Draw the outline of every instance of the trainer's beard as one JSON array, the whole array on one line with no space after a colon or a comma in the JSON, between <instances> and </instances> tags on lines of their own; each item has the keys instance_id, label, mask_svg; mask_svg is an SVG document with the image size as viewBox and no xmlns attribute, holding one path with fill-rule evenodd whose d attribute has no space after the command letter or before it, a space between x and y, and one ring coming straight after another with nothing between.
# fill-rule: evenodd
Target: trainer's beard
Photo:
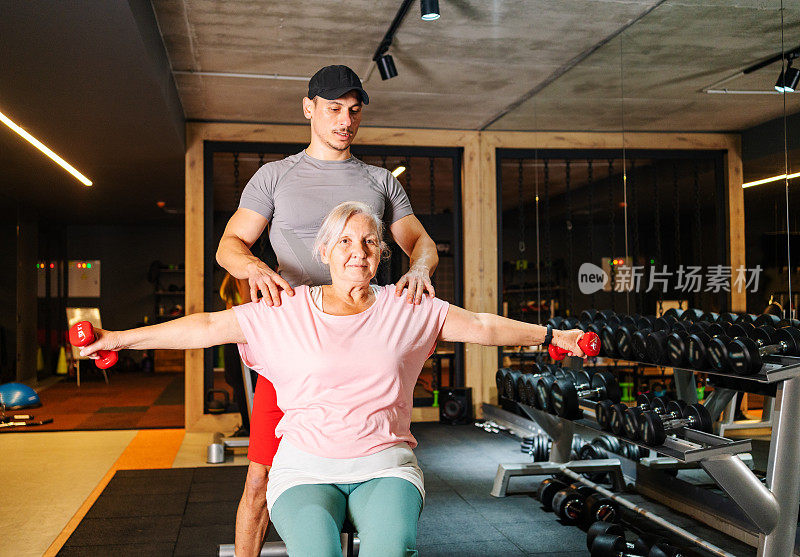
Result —
<instances>
[{"instance_id":1,"label":"trainer's beard","mask_svg":"<svg viewBox=\"0 0 800 557\"><path fill-rule=\"evenodd\" d=\"M350 142L349 142L345 145L344 146L336 145L326 140L325 139L325 143L331 148L338 151L346 151L350 146Z\"/></svg>"}]
</instances>

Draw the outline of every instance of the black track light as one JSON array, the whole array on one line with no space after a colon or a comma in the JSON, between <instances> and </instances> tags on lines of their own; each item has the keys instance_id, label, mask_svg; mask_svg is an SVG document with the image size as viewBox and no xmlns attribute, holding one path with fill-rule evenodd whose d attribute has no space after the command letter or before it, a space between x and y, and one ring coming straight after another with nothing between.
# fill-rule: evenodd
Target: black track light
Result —
<instances>
[{"instance_id":1,"label":"black track light","mask_svg":"<svg viewBox=\"0 0 800 557\"><path fill-rule=\"evenodd\" d=\"M421 19L427 21L439 20L440 16L438 0L421 0Z\"/></svg>"},{"instance_id":2,"label":"black track light","mask_svg":"<svg viewBox=\"0 0 800 557\"><path fill-rule=\"evenodd\" d=\"M397 71L391 55L385 54L379 57L376 61L382 80L387 80L396 76L397 76Z\"/></svg>"},{"instance_id":3,"label":"black track light","mask_svg":"<svg viewBox=\"0 0 800 557\"><path fill-rule=\"evenodd\" d=\"M776 91L783 93L790 93L795 91L800 81L800 69L791 67L792 60L790 60L787 65L786 70L781 72L775 86Z\"/></svg>"}]
</instances>

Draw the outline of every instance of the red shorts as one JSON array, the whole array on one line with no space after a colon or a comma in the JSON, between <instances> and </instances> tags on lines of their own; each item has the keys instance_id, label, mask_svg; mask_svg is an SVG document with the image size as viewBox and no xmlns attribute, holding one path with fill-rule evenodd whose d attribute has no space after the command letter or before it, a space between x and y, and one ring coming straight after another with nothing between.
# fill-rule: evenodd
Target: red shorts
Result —
<instances>
[{"instance_id":1,"label":"red shorts","mask_svg":"<svg viewBox=\"0 0 800 557\"><path fill-rule=\"evenodd\" d=\"M258 377L254 396L252 414L250 418L250 436L248 454L249 460L267 466L271 466L280 441L275 436L276 426L283 416L283 412L278 408L275 389L270 381L260 375Z\"/></svg>"}]
</instances>

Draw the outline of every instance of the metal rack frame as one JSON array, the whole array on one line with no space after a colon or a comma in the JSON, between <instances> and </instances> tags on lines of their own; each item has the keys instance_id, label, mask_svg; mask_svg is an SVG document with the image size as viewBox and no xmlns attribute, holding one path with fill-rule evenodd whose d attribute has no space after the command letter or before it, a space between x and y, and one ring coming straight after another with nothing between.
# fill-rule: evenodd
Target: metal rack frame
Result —
<instances>
[{"instance_id":1,"label":"metal rack frame","mask_svg":"<svg viewBox=\"0 0 800 557\"><path fill-rule=\"evenodd\" d=\"M773 427L765 486L738 455L751 451L751 441L733 441L714 435L684 428L685 439L668 438L668 442L662 446L649 448L682 462L698 462L719 487L736 503L759 531L758 557L785 557L794 553L800 495L800 399L800 358L785 356L771 356L766 358L761 373L744 378L755 382L776 384L775 411L772 417ZM519 465L499 465L492 494L499 497L504 496L506 491L497 488L508 484L508 476L551 474L538 464L555 467L566 462L576 426L599 430L595 423L585 419L572 422L523 405L518 406L553 438L552 463L534 463L521 470ZM484 403L483 408L485 417L495 415L498 408ZM583 404L589 414L594 414L590 404ZM707 371L711 374L733 377L729 374ZM578 471L571 462L569 468Z\"/></svg>"}]
</instances>

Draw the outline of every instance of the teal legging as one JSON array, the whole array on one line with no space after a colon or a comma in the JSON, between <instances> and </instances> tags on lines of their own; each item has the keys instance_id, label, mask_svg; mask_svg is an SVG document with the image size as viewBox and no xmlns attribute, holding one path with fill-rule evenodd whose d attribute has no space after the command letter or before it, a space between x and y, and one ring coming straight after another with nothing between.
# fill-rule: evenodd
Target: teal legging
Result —
<instances>
[{"instance_id":1,"label":"teal legging","mask_svg":"<svg viewBox=\"0 0 800 557\"><path fill-rule=\"evenodd\" d=\"M417 557L416 545L417 524L422 507L422 499L419 491L413 484L403 479L390 477L349 484L309 484L292 487L281 494L273 505L270 518L279 534L285 543L290 557L342 557L340 534L346 515L354 525L360 541L359 557Z\"/></svg>"}]
</instances>

